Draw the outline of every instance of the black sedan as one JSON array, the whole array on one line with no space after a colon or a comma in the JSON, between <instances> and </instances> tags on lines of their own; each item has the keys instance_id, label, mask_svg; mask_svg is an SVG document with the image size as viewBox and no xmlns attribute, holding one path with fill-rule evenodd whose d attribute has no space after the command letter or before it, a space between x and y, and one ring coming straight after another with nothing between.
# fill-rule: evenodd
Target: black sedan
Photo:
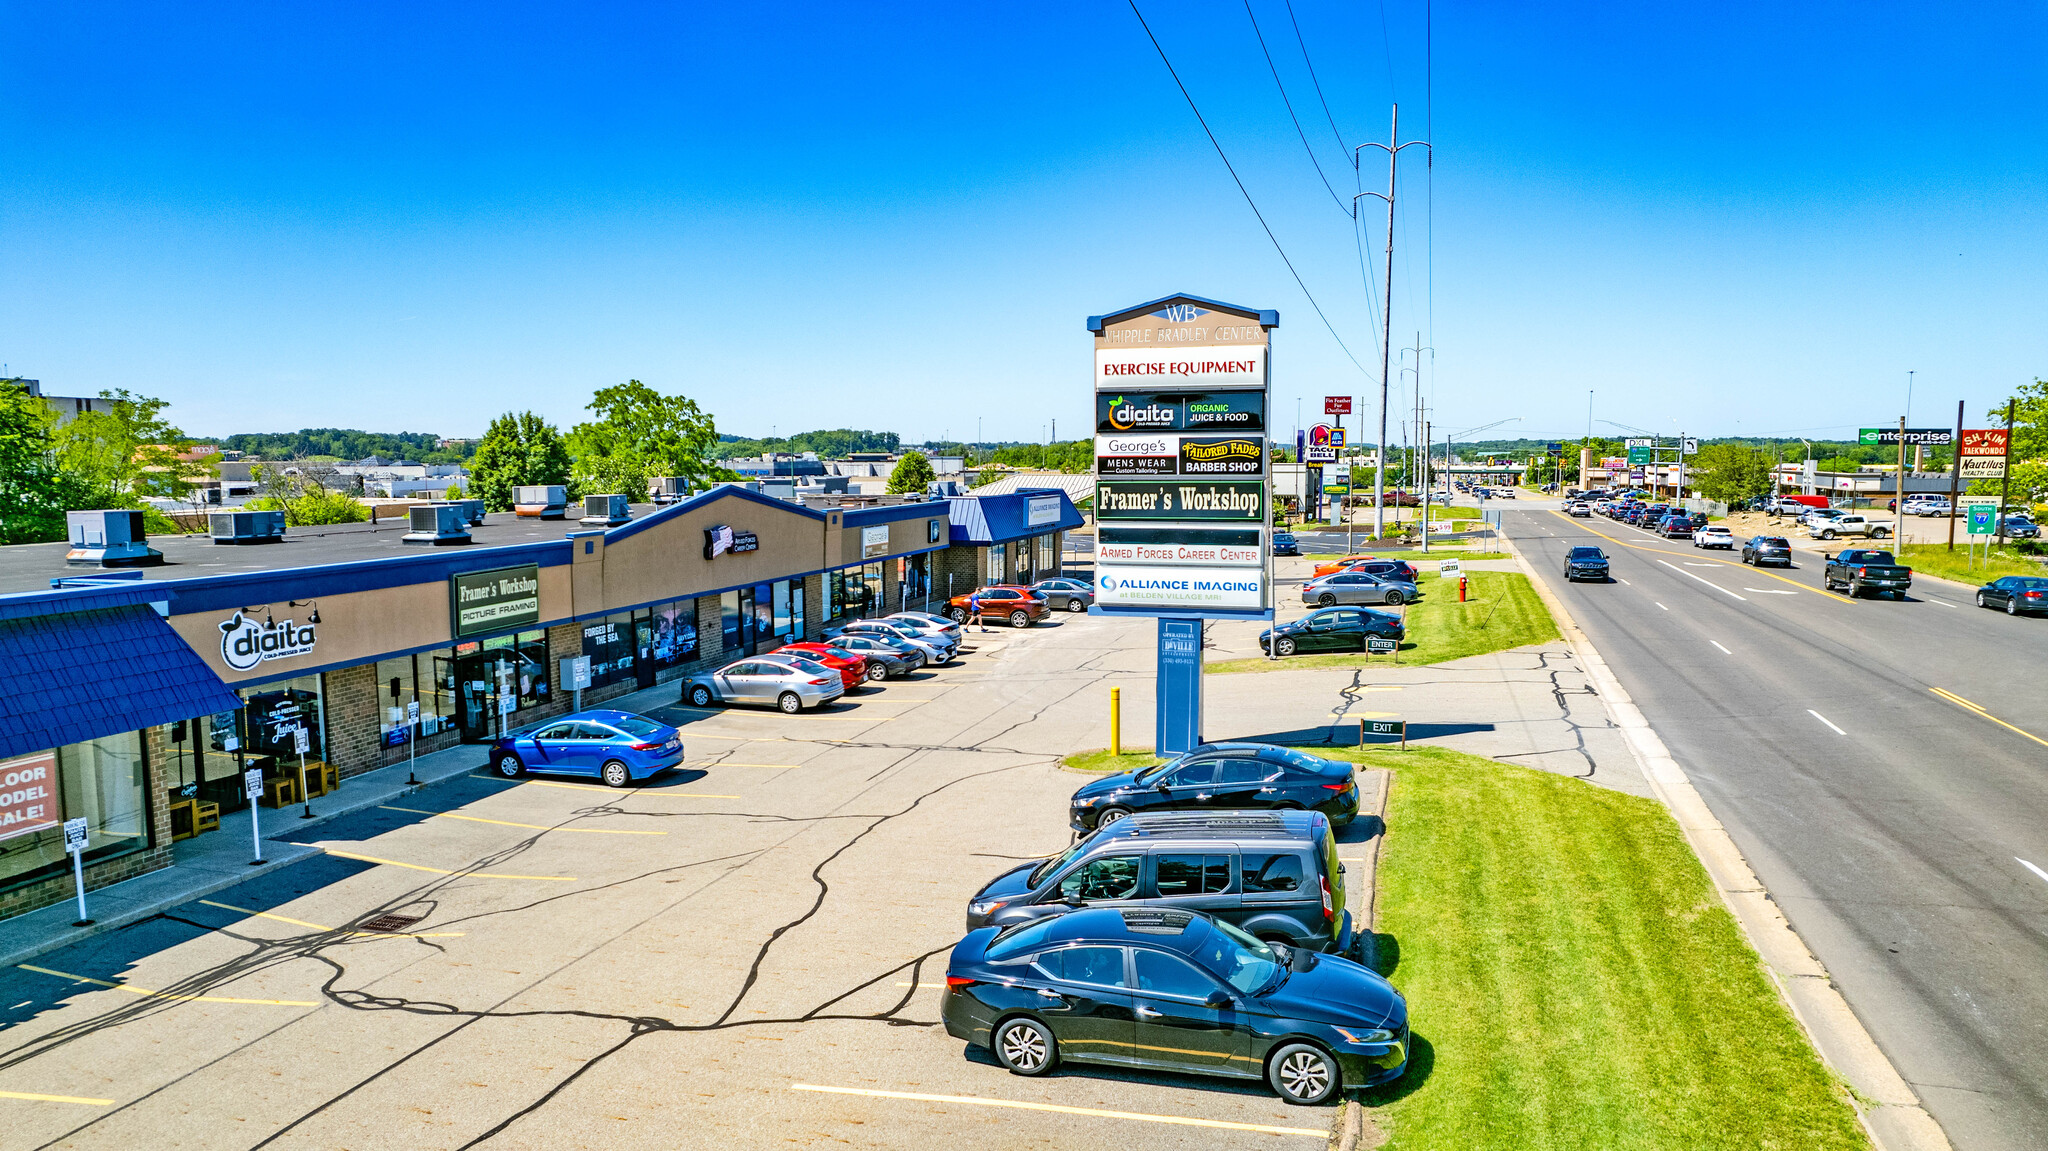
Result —
<instances>
[{"instance_id":1,"label":"black sedan","mask_svg":"<svg viewBox=\"0 0 2048 1151\"><path fill-rule=\"evenodd\" d=\"M1337 1098L1342 1089L1389 1082L1406 1068L1409 1034L1406 1001L1383 977L1349 959L1271 946L1195 911L1099 908L1005 929L983 928L968 934L950 953L941 1012L949 1035L988 1050L1013 1074L1045 1076L1066 1060L1264 1081L1287 1103L1314 1106Z\"/></svg>"},{"instance_id":2,"label":"black sedan","mask_svg":"<svg viewBox=\"0 0 2048 1151\"><path fill-rule=\"evenodd\" d=\"M1664 517L1654 530L1659 535L1667 539L1692 538L1695 528L1692 518L1684 514L1671 514Z\"/></svg>"},{"instance_id":3,"label":"black sedan","mask_svg":"<svg viewBox=\"0 0 2048 1151\"><path fill-rule=\"evenodd\" d=\"M1051 610L1062 610L1072 613L1084 612L1095 602L1094 588L1086 581L1062 577L1041 580L1031 585L1030 590L1034 595L1046 601Z\"/></svg>"},{"instance_id":4,"label":"black sedan","mask_svg":"<svg viewBox=\"0 0 2048 1151\"><path fill-rule=\"evenodd\" d=\"M1573 546L1568 552L1565 562L1564 575L1568 582L1584 579L1591 579L1606 583L1610 578L1609 562L1603 551L1596 546Z\"/></svg>"},{"instance_id":5,"label":"black sedan","mask_svg":"<svg viewBox=\"0 0 2048 1151\"><path fill-rule=\"evenodd\" d=\"M1353 606L1325 608L1311 613L1297 620L1262 631L1259 640L1261 648L1283 658L1299 652L1329 651L1365 651L1368 638L1405 639L1405 625L1398 615Z\"/></svg>"},{"instance_id":6,"label":"black sedan","mask_svg":"<svg viewBox=\"0 0 2048 1151\"><path fill-rule=\"evenodd\" d=\"M1976 594L1976 603L1978 607L2001 608L2011 615L2038 612L2048 612L2048 577L2008 576L1993 581L1979 588Z\"/></svg>"},{"instance_id":7,"label":"black sedan","mask_svg":"<svg viewBox=\"0 0 2048 1151\"><path fill-rule=\"evenodd\" d=\"M1275 532L1272 537L1272 555L1277 556L1286 556L1297 557L1301 555L1298 541L1292 533L1284 532Z\"/></svg>"},{"instance_id":8,"label":"black sedan","mask_svg":"<svg viewBox=\"0 0 2048 1151\"><path fill-rule=\"evenodd\" d=\"M1757 535L1747 540L1741 550L1741 562L1759 567L1769 565L1791 567L1792 563L1792 552L1788 541L1783 537Z\"/></svg>"},{"instance_id":9,"label":"black sedan","mask_svg":"<svg viewBox=\"0 0 2048 1151\"><path fill-rule=\"evenodd\" d=\"M833 646L864 657L874 666L880 666L884 672L884 678L899 678L924 666L927 660L925 652L915 645L889 639L880 635L863 635L847 633L834 638L831 642Z\"/></svg>"},{"instance_id":10,"label":"black sedan","mask_svg":"<svg viewBox=\"0 0 2048 1151\"><path fill-rule=\"evenodd\" d=\"M1281 808L1322 812L1336 826L1348 825L1357 814L1360 796L1350 762L1326 760L1292 748L1247 742L1207 744L1154 767L1105 776L1081 786L1070 799L1070 826L1085 832L1136 811Z\"/></svg>"}]
</instances>

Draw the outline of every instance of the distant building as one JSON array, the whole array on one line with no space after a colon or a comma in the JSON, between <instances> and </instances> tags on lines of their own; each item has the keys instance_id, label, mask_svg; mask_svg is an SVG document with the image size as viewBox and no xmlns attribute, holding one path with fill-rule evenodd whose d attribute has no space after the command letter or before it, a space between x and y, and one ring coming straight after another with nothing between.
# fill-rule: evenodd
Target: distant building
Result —
<instances>
[{"instance_id":1,"label":"distant building","mask_svg":"<svg viewBox=\"0 0 2048 1151\"><path fill-rule=\"evenodd\" d=\"M69 397L49 395L43 391L39 380L29 379L19 379L11 382L18 388L25 388L29 395L41 398L45 404L57 417L58 426L62 426L83 413L103 409L111 402L99 397Z\"/></svg>"}]
</instances>

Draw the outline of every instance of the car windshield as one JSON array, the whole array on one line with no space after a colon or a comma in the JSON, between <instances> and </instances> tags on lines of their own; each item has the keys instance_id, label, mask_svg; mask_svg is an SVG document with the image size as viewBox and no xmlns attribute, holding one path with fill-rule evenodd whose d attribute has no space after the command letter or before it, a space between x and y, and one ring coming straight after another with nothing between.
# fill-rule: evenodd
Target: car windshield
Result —
<instances>
[{"instance_id":1,"label":"car windshield","mask_svg":"<svg viewBox=\"0 0 2048 1151\"><path fill-rule=\"evenodd\" d=\"M663 725L640 716L625 716L613 718L608 718L604 721L627 734L644 738L652 738L662 734L666 729Z\"/></svg>"},{"instance_id":2,"label":"car windshield","mask_svg":"<svg viewBox=\"0 0 2048 1151\"><path fill-rule=\"evenodd\" d=\"M1044 918L1005 930L992 939L985 953L989 961L1002 962L1037 947L1044 939L1056 922L1057 918Z\"/></svg>"},{"instance_id":3,"label":"car windshield","mask_svg":"<svg viewBox=\"0 0 2048 1151\"><path fill-rule=\"evenodd\" d=\"M1266 944L1236 928L1216 920L1209 920L1210 934L1198 943L1191 956L1196 962L1227 982L1241 993L1250 994L1274 984L1284 978L1286 971Z\"/></svg>"},{"instance_id":4,"label":"car windshield","mask_svg":"<svg viewBox=\"0 0 2048 1151\"><path fill-rule=\"evenodd\" d=\"M1307 770L1320 770L1328 762L1316 756L1295 749L1274 748L1260 752L1259 758L1267 760L1278 760L1291 766Z\"/></svg>"},{"instance_id":5,"label":"car windshield","mask_svg":"<svg viewBox=\"0 0 2048 1151\"><path fill-rule=\"evenodd\" d=\"M1890 565L1895 562L1892 553L1879 551L1863 551L1856 554L1852 562L1873 565Z\"/></svg>"},{"instance_id":6,"label":"car windshield","mask_svg":"<svg viewBox=\"0 0 2048 1151\"><path fill-rule=\"evenodd\" d=\"M1789 548L1789 544L1787 540L1781 537L1760 537L1758 541L1758 546L1764 546L1785 548Z\"/></svg>"},{"instance_id":7,"label":"car windshield","mask_svg":"<svg viewBox=\"0 0 2048 1151\"><path fill-rule=\"evenodd\" d=\"M826 646L824 650L826 654L842 659L855 660L859 658L849 650L836 646Z\"/></svg>"},{"instance_id":8,"label":"car windshield","mask_svg":"<svg viewBox=\"0 0 2048 1151\"><path fill-rule=\"evenodd\" d=\"M1156 766L1140 770L1134 777L1134 783L1141 785L1148 785L1154 783L1167 772L1194 758L1190 755L1167 760L1166 762Z\"/></svg>"},{"instance_id":9,"label":"car windshield","mask_svg":"<svg viewBox=\"0 0 2048 1151\"><path fill-rule=\"evenodd\" d=\"M1028 878L1028 885L1035 889L1047 877L1081 852L1087 844L1087 839L1080 840L1061 853L1050 858L1033 868Z\"/></svg>"},{"instance_id":10,"label":"car windshield","mask_svg":"<svg viewBox=\"0 0 2048 1151\"><path fill-rule=\"evenodd\" d=\"M1572 547L1568 557L1577 560L1595 560L1605 558L1597 547L1583 546Z\"/></svg>"}]
</instances>

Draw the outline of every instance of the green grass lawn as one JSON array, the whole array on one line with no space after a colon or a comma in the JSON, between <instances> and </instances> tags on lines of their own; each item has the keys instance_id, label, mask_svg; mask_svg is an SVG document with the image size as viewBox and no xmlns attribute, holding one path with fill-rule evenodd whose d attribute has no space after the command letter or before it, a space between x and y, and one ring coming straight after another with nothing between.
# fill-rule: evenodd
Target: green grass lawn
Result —
<instances>
[{"instance_id":1,"label":"green grass lawn","mask_svg":"<svg viewBox=\"0 0 2048 1151\"><path fill-rule=\"evenodd\" d=\"M1107 748L1098 748L1071 754L1061 760L1061 767L1080 772L1106 774L1141 769L1164 761L1149 748L1127 749L1120 755L1112 755Z\"/></svg>"},{"instance_id":2,"label":"green grass lawn","mask_svg":"<svg viewBox=\"0 0 2048 1151\"><path fill-rule=\"evenodd\" d=\"M1976 547L1974 563L1966 562L1971 559L1959 540L1958 546L1951 552L1944 544L1909 544L1899 553L1902 562L1919 573L1969 584L1982 584L2006 575L2048 576L2048 565L2024 557L2011 549L1993 550L1987 560L1984 546Z\"/></svg>"},{"instance_id":3,"label":"green grass lawn","mask_svg":"<svg viewBox=\"0 0 2048 1151\"><path fill-rule=\"evenodd\" d=\"M1527 579L1521 572L1468 572L1468 601L1457 603L1455 582L1441 582L1434 571L1419 572L1418 584L1424 598L1407 608L1407 638L1400 644L1399 661L1404 664L1429 664L1558 639L1558 628ZM1395 657L1354 652L1302 655L1281 659L1250 658L1209 663L1204 670L1211 674L1391 664Z\"/></svg>"},{"instance_id":4,"label":"green grass lawn","mask_svg":"<svg viewBox=\"0 0 2048 1151\"><path fill-rule=\"evenodd\" d=\"M1866 1148L1866 1140L1842 1089L1818 1060L1668 813L1653 801L1445 749L1333 751L1319 753L1394 770L1379 884L1379 966L1407 998L1414 1041L1406 1077L1362 1095L1391 1149L1576 1149Z\"/></svg>"}]
</instances>

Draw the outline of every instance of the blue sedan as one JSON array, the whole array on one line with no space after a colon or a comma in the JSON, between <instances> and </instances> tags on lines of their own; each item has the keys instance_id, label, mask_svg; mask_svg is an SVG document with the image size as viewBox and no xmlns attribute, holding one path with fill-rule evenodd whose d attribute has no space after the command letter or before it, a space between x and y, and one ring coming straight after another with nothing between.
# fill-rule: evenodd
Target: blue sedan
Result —
<instances>
[{"instance_id":1,"label":"blue sedan","mask_svg":"<svg viewBox=\"0 0 2048 1151\"><path fill-rule=\"evenodd\" d=\"M494 743L491 764L500 776L514 779L527 771L600 777L607 786L620 788L682 764L685 753L679 730L637 714L613 710L590 710L569 715L509 734Z\"/></svg>"}]
</instances>

